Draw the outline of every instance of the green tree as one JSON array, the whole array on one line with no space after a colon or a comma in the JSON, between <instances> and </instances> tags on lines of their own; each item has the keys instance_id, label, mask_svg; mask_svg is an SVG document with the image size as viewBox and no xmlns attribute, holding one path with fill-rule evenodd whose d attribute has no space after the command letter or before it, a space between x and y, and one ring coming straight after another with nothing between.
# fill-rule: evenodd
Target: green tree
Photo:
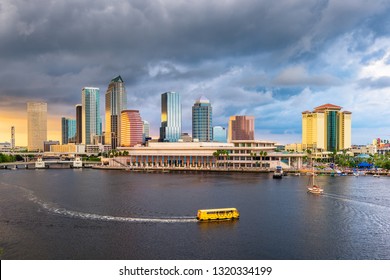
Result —
<instances>
[{"instance_id":1,"label":"green tree","mask_svg":"<svg viewBox=\"0 0 390 280\"><path fill-rule=\"evenodd\" d=\"M215 158L216 162L216 166L219 167L219 160L220 154L220 150L216 150L218 151L213 152L213 157Z\"/></svg>"}]
</instances>

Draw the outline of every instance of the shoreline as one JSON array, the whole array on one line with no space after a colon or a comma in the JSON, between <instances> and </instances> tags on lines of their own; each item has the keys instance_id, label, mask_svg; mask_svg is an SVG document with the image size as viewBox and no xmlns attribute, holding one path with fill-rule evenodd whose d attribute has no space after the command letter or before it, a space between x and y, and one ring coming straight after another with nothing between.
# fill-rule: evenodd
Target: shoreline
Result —
<instances>
[{"instance_id":1,"label":"shoreline","mask_svg":"<svg viewBox=\"0 0 390 280\"><path fill-rule=\"evenodd\" d=\"M242 168L200 168L178 167L135 167L113 166L108 166L96 165L91 167L92 169L103 170L118 170L135 172L154 173L158 173L181 172L183 171L188 172L210 172L217 173L215 172L227 173L231 172L236 173L260 173L265 174L275 172L271 169ZM349 176L354 176L354 172L349 170L345 171L341 171L341 174L334 171L325 170L327 171L316 171L317 176L332 176L336 177ZM284 170L285 176L307 176L312 175L312 171L305 169L301 170L293 169L288 170ZM375 175L385 176L390 176L390 171L362 171L365 173L358 176Z\"/></svg>"}]
</instances>

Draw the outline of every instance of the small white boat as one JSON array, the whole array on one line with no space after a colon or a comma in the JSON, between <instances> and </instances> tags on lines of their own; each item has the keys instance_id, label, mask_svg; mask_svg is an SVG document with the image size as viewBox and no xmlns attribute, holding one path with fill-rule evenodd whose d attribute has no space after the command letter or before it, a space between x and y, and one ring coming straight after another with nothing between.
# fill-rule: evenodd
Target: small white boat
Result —
<instances>
[{"instance_id":1,"label":"small white boat","mask_svg":"<svg viewBox=\"0 0 390 280\"><path fill-rule=\"evenodd\" d=\"M379 178L381 176L378 174L374 174L373 177Z\"/></svg>"},{"instance_id":2,"label":"small white boat","mask_svg":"<svg viewBox=\"0 0 390 280\"><path fill-rule=\"evenodd\" d=\"M307 188L307 192L312 194L316 194L319 195L323 193L323 189L316 185L315 182L315 176L318 174L315 174L314 166L313 164L313 169L311 179Z\"/></svg>"},{"instance_id":3,"label":"small white boat","mask_svg":"<svg viewBox=\"0 0 390 280\"><path fill-rule=\"evenodd\" d=\"M306 188L308 189L307 191L308 193L317 194L321 194L323 193L323 189L317 186L318 185L314 185L311 187Z\"/></svg>"}]
</instances>

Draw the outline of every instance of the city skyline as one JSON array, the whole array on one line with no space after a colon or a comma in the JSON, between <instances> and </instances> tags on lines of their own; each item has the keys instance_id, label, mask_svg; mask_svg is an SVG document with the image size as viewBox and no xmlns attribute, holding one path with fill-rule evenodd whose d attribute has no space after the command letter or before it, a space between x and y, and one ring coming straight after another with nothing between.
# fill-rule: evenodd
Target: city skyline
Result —
<instances>
[{"instance_id":1,"label":"city skyline","mask_svg":"<svg viewBox=\"0 0 390 280\"><path fill-rule=\"evenodd\" d=\"M105 90L110 79L120 74L125 81L128 94L127 108L140 110L141 117L151 123L151 135L158 136L160 119L159 95L167 90L181 93L183 105L183 132L191 132L191 107L197 96L206 95L213 104L213 124L226 126L231 115L254 115L256 120L255 139L274 140L284 144L299 142L301 137L301 112L321 104L336 104L353 112L352 144L367 144L377 137L385 138L389 136L390 124L387 107L390 102L390 54L389 17L390 3L379 1L307 1L303 0L270 2L266 1L198 1L191 3L176 1L155 2L151 1L132 2L116 0L115 6L102 0L66 3L59 0L50 4L44 0L34 5L27 5L23 2L4 0L0 12L0 60L3 67L0 71L0 142L11 141L10 128L15 127L16 145L27 146L27 117L25 106L26 102L45 100L48 104L48 139L61 140L60 117L74 118L74 105L80 103L80 89L88 85ZM103 112L104 96L100 95L101 112Z\"/></svg>"}]
</instances>

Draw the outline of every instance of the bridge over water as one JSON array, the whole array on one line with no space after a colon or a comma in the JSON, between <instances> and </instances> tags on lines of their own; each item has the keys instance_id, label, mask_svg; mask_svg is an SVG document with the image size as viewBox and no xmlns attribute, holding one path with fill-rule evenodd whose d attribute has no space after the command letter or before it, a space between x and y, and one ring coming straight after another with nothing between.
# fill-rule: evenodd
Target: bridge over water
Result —
<instances>
[{"instance_id":1,"label":"bridge over water","mask_svg":"<svg viewBox=\"0 0 390 280\"><path fill-rule=\"evenodd\" d=\"M32 169L55 168L87 168L91 167L95 165L100 165L101 163L100 162L96 162L76 160L71 161L67 160L48 160L44 161L44 160L39 159L35 161L24 162L22 161L14 162L0 163L0 168L3 169Z\"/></svg>"}]
</instances>

